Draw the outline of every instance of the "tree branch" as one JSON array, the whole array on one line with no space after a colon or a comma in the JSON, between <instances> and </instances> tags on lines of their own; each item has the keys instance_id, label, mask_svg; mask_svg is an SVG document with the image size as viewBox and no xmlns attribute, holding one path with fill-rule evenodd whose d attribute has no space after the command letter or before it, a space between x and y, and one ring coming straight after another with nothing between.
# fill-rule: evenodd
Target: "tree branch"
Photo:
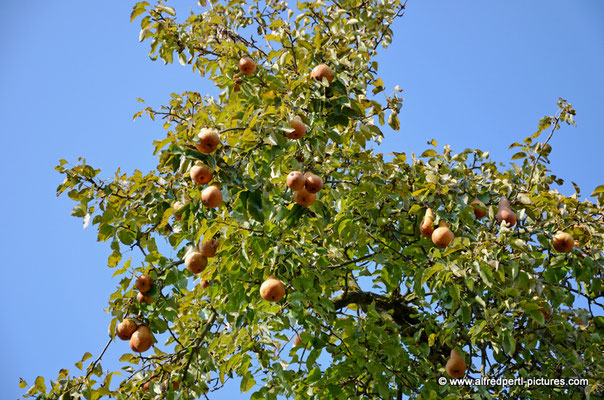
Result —
<instances>
[{"instance_id":1,"label":"tree branch","mask_svg":"<svg viewBox=\"0 0 604 400\"><path fill-rule=\"evenodd\" d=\"M417 314L417 310L415 308L402 303L400 298L393 298L369 292L354 290L331 299L336 310L342 309L350 304L367 305L374 303L376 308L385 311L393 310L392 317L396 323L402 326L416 325L420 320L410 315Z\"/></svg>"}]
</instances>

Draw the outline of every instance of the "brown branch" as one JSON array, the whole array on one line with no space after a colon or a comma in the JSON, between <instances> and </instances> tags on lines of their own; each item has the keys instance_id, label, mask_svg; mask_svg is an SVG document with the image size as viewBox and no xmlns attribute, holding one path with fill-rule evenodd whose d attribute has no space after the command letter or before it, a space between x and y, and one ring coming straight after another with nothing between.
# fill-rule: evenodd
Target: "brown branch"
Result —
<instances>
[{"instance_id":1,"label":"brown branch","mask_svg":"<svg viewBox=\"0 0 604 400\"><path fill-rule=\"evenodd\" d=\"M534 160L529 177L527 182L528 186L527 192L531 192L530 191L532 187L532 179L538 162L541 158L542 154L542 151L539 151L539 153L538 157ZM560 118L559 114L557 115L556 115L552 124L552 129L547 139L546 140L543 144L543 146L548 143L557 129L559 129L559 124Z\"/></svg>"},{"instance_id":2,"label":"brown branch","mask_svg":"<svg viewBox=\"0 0 604 400\"><path fill-rule=\"evenodd\" d=\"M375 256L376 254L377 253L372 253L362 257L344 262L340 263L341 264L333 265L329 266L330 269L335 269L359 262L369 259Z\"/></svg>"},{"instance_id":3,"label":"brown branch","mask_svg":"<svg viewBox=\"0 0 604 400\"><path fill-rule=\"evenodd\" d=\"M114 339L110 338L99 356L88 368L88 371L84 378L80 384L78 391L80 390L85 380L89 377L97 363L101 360L106 351L113 340Z\"/></svg>"},{"instance_id":4,"label":"brown branch","mask_svg":"<svg viewBox=\"0 0 604 400\"><path fill-rule=\"evenodd\" d=\"M209 331L213 324L217 316L216 311L213 311L205 325L204 328L197 339L195 345L191 350L188 357L185 365L181 374L181 381L185 383L185 378L193 357L199 350L204 341L205 337Z\"/></svg>"},{"instance_id":5,"label":"brown branch","mask_svg":"<svg viewBox=\"0 0 604 400\"><path fill-rule=\"evenodd\" d=\"M392 311L392 317L395 322L402 326L416 325L420 321L415 317L410 316L419 312L415 308L402 303L400 298L392 298L370 292L356 290L345 293L331 299L336 310L342 309L350 304L367 305L374 303L376 308L382 311Z\"/></svg>"}]
</instances>

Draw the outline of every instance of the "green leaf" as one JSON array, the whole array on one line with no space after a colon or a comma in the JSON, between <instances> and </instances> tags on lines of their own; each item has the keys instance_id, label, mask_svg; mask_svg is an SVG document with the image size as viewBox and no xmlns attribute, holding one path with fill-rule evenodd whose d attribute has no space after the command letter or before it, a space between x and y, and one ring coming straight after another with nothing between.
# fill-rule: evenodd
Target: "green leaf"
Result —
<instances>
[{"instance_id":1,"label":"green leaf","mask_svg":"<svg viewBox=\"0 0 604 400\"><path fill-rule=\"evenodd\" d=\"M443 269L443 265L439 263L435 263L432 267L426 269L423 274L422 281L422 287L429 279L429 278L437 272Z\"/></svg>"},{"instance_id":2,"label":"green leaf","mask_svg":"<svg viewBox=\"0 0 604 400\"><path fill-rule=\"evenodd\" d=\"M545 321L545 319L543 313L539 310L531 310L533 311L529 311L529 315L536 323L540 325L544 325Z\"/></svg>"},{"instance_id":3,"label":"green leaf","mask_svg":"<svg viewBox=\"0 0 604 400\"><path fill-rule=\"evenodd\" d=\"M262 201L262 191L259 189L249 193L246 204L246 209L254 219L262 223L264 222L263 206Z\"/></svg>"},{"instance_id":4,"label":"green leaf","mask_svg":"<svg viewBox=\"0 0 604 400\"><path fill-rule=\"evenodd\" d=\"M176 14L175 9L171 7L168 6L158 5L156 8L163 11L172 16L175 16Z\"/></svg>"},{"instance_id":5,"label":"green leaf","mask_svg":"<svg viewBox=\"0 0 604 400\"><path fill-rule=\"evenodd\" d=\"M599 185L601 186L596 187L592 193L591 196L594 197L598 196L600 193L604 193L604 185Z\"/></svg>"},{"instance_id":6,"label":"green leaf","mask_svg":"<svg viewBox=\"0 0 604 400\"><path fill-rule=\"evenodd\" d=\"M44 378L42 376L38 376L35 380L34 386L38 392L42 393L46 393L46 389L45 382Z\"/></svg>"},{"instance_id":7,"label":"green leaf","mask_svg":"<svg viewBox=\"0 0 604 400\"><path fill-rule=\"evenodd\" d=\"M420 157L424 158L425 157L434 157L438 154L437 153L434 149L429 149L425 151L424 151Z\"/></svg>"},{"instance_id":8,"label":"green leaf","mask_svg":"<svg viewBox=\"0 0 604 400\"><path fill-rule=\"evenodd\" d=\"M242 379L241 382L240 389L242 393L245 393L249 391L256 383L252 375L250 374L245 374Z\"/></svg>"},{"instance_id":9,"label":"green leaf","mask_svg":"<svg viewBox=\"0 0 604 400\"><path fill-rule=\"evenodd\" d=\"M388 124L393 130L398 131L400 128L400 122L398 117L398 113L394 112L392 112L389 117L388 120Z\"/></svg>"},{"instance_id":10,"label":"green leaf","mask_svg":"<svg viewBox=\"0 0 604 400\"><path fill-rule=\"evenodd\" d=\"M130 21L131 22L144 12L145 12L146 7L150 5L145 0L144 2L140 2L134 5L133 7L133 11L131 12Z\"/></svg>"},{"instance_id":11,"label":"green leaf","mask_svg":"<svg viewBox=\"0 0 604 400\"><path fill-rule=\"evenodd\" d=\"M439 182L439 178L435 175L430 173L426 175L426 181L432 183L437 184Z\"/></svg>"},{"instance_id":12,"label":"green leaf","mask_svg":"<svg viewBox=\"0 0 604 400\"><path fill-rule=\"evenodd\" d=\"M503 341L503 348L506 353L511 356L514 354L516 346L516 341L510 331L505 331Z\"/></svg>"},{"instance_id":13,"label":"green leaf","mask_svg":"<svg viewBox=\"0 0 604 400\"><path fill-rule=\"evenodd\" d=\"M118 230L117 235L120 241L125 245L132 245L134 242L136 237L134 232L125 229L122 229Z\"/></svg>"},{"instance_id":14,"label":"green leaf","mask_svg":"<svg viewBox=\"0 0 604 400\"><path fill-rule=\"evenodd\" d=\"M519 159L526 158L526 153L524 152L518 152L514 154L511 159L514 160Z\"/></svg>"}]
</instances>

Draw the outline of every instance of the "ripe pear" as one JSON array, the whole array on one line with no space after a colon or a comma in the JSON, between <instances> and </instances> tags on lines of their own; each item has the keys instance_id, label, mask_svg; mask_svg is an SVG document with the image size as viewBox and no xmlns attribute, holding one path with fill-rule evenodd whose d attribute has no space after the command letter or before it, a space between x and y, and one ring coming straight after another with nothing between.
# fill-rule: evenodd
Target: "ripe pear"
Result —
<instances>
[{"instance_id":1,"label":"ripe pear","mask_svg":"<svg viewBox=\"0 0 604 400\"><path fill-rule=\"evenodd\" d=\"M154 299L153 297L141 292L138 292L137 296L137 300L140 303L150 304L153 303Z\"/></svg>"},{"instance_id":2,"label":"ripe pear","mask_svg":"<svg viewBox=\"0 0 604 400\"><path fill-rule=\"evenodd\" d=\"M477 198L475 198L471 203L471 207L473 208L475 215L476 219L481 219L486 216L487 213L485 204Z\"/></svg>"},{"instance_id":3,"label":"ripe pear","mask_svg":"<svg viewBox=\"0 0 604 400\"><path fill-rule=\"evenodd\" d=\"M498 213L496 214L496 218L499 223L505 221L508 227L512 227L516 224L517 220L516 214L511 210L509 200L504 197L499 201Z\"/></svg>"},{"instance_id":4,"label":"ripe pear","mask_svg":"<svg viewBox=\"0 0 604 400\"><path fill-rule=\"evenodd\" d=\"M323 78L327 79L328 83L332 82L335 76L334 72L325 64L320 64L313 69L311 73L311 77L320 81L322 81Z\"/></svg>"},{"instance_id":5,"label":"ripe pear","mask_svg":"<svg viewBox=\"0 0 604 400\"><path fill-rule=\"evenodd\" d=\"M199 285L200 285L202 289L205 289L209 287L210 285L210 281L208 280L201 280Z\"/></svg>"},{"instance_id":6,"label":"ripe pear","mask_svg":"<svg viewBox=\"0 0 604 400\"><path fill-rule=\"evenodd\" d=\"M274 302L280 301L284 297L285 293L285 287L283 283L279 280L272 276L271 276L261 285L260 290L260 294L263 299L267 301Z\"/></svg>"},{"instance_id":7,"label":"ripe pear","mask_svg":"<svg viewBox=\"0 0 604 400\"><path fill-rule=\"evenodd\" d=\"M126 318L118 324L116 329L116 333L118 337L122 340L129 340L134 332L137 330L137 326L134 320L130 318Z\"/></svg>"},{"instance_id":8,"label":"ripe pear","mask_svg":"<svg viewBox=\"0 0 604 400\"><path fill-rule=\"evenodd\" d=\"M552 242L554 249L559 252L566 253L570 252L574 246L575 242L573 236L568 233L562 231L558 231L553 237Z\"/></svg>"},{"instance_id":9,"label":"ripe pear","mask_svg":"<svg viewBox=\"0 0 604 400\"><path fill-rule=\"evenodd\" d=\"M200 243L199 248L200 253L204 256L208 258L210 258L214 257L219 246L219 242L216 239L212 238L212 239L206 241L202 243Z\"/></svg>"},{"instance_id":10,"label":"ripe pear","mask_svg":"<svg viewBox=\"0 0 604 400\"><path fill-rule=\"evenodd\" d=\"M435 217L432 209L428 207L420 225L420 231L424 237L429 238L431 238L434 231L433 223L434 221L434 217Z\"/></svg>"},{"instance_id":11,"label":"ripe pear","mask_svg":"<svg viewBox=\"0 0 604 400\"><path fill-rule=\"evenodd\" d=\"M297 334L295 338L294 337L293 346L295 347L299 346L302 341L300 334Z\"/></svg>"},{"instance_id":12,"label":"ripe pear","mask_svg":"<svg viewBox=\"0 0 604 400\"><path fill-rule=\"evenodd\" d=\"M174 216L176 220L181 220L182 217L181 214L177 213L177 211L183 207L184 207L185 204L179 201L177 201L173 204Z\"/></svg>"},{"instance_id":13,"label":"ripe pear","mask_svg":"<svg viewBox=\"0 0 604 400\"><path fill-rule=\"evenodd\" d=\"M244 75L248 75L253 74L256 70L256 63L249 57L245 56L240 59L238 64L240 72Z\"/></svg>"},{"instance_id":14,"label":"ripe pear","mask_svg":"<svg viewBox=\"0 0 604 400\"><path fill-rule=\"evenodd\" d=\"M153 338L150 330L147 326L141 325L137 329L132 335L129 343L130 347L133 351L141 353L146 351L152 346L153 342Z\"/></svg>"},{"instance_id":15,"label":"ripe pear","mask_svg":"<svg viewBox=\"0 0 604 400\"><path fill-rule=\"evenodd\" d=\"M286 136L291 139L299 139L305 136L306 132L306 128L303 122L299 116L295 116L290 122L290 127L294 130L290 132L286 132Z\"/></svg>"},{"instance_id":16,"label":"ripe pear","mask_svg":"<svg viewBox=\"0 0 604 400\"><path fill-rule=\"evenodd\" d=\"M437 247L441 248L445 248L453 241L454 237L453 232L449 228L445 221L440 221L438 228L434 230L431 237L433 242Z\"/></svg>"},{"instance_id":17,"label":"ripe pear","mask_svg":"<svg viewBox=\"0 0 604 400\"><path fill-rule=\"evenodd\" d=\"M305 175L305 187L308 192L315 194L319 192L323 187L323 183L322 179L318 176L308 171Z\"/></svg>"},{"instance_id":18,"label":"ripe pear","mask_svg":"<svg viewBox=\"0 0 604 400\"><path fill-rule=\"evenodd\" d=\"M288 187L292 190L294 191L298 191L304 188L305 186L305 179L303 174L299 171L293 171L288 174L286 182Z\"/></svg>"},{"instance_id":19,"label":"ripe pear","mask_svg":"<svg viewBox=\"0 0 604 400\"><path fill-rule=\"evenodd\" d=\"M194 251L189 254L185 259L185 266L191 273L196 274L202 272L206 267L208 262L206 257L204 257L200 252Z\"/></svg>"},{"instance_id":20,"label":"ripe pear","mask_svg":"<svg viewBox=\"0 0 604 400\"><path fill-rule=\"evenodd\" d=\"M213 170L208 166L202 163L200 163L193 166L190 171L190 176L193 181L199 184L205 184L211 181L213 177Z\"/></svg>"},{"instance_id":21,"label":"ripe pear","mask_svg":"<svg viewBox=\"0 0 604 400\"><path fill-rule=\"evenodd\" d=\"M209 154L213 152L217 147L220 143L220 138L217 130L212 128L202 128L198 135L198 142L194 145L199 151L205 154Z\"/></svg>"},{"instance_id":22,"label":"ripe pear","mask_svg":"<svg viewBox=\"0 0 604 400\"><path fill-rule=\"evenodd\" d=\"M136 280L135 285L140 292L144 293L148 292L151 288L153 284L153 278L149 275L144 274L144 275L139 276Z\"/></svg>"},{"instance_id":23,"label":"ripe pear","mask_svg":"<svg viewBox=\"0 0 604 400\"><path fill-rule=\"evenodd\" d=\"M201 196L201 201L204 207L215 208L221 205L223 199L222 194L220 188L216 185L212 185L207 187L202 191Z\"/></svg>"},{"instance_id":24,"label":"ripe pear","mask_svg":"<svg viewBox=\"0 0 604 400\"><path fill-rule=\"evenodd\" d=\"M450 357L446 364L446 371L448 375L452 378L460 378L464 376L466 368L466 363L457 350L453 349L451 352Z\"/></svg>"},{"instance_id":25,"label":"ripe pear","mask_svg":"<svg viewBox=\"0 0 604 400\"><path fill-rule=\"evenodd\" d=\"M316 194L308 192L305 188L295 192L293 198L296 203L302 206L308 207L316 201Z\"/></svg>"}]
</instances>

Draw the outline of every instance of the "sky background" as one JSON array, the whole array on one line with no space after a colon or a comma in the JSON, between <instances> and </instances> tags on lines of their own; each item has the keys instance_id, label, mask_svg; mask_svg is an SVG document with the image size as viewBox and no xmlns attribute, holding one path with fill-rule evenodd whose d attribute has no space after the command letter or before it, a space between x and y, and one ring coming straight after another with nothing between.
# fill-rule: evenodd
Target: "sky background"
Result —
<instances>
[{"instance_id":1,"label":"sky background","mask_svg":"<svg viewBox=\"0 0 604 400\"><path fill-rule=\"evenodd\" d=\"M82 229L82 220L69 216L74 203L65 196L57 198L54 191L64 178L52 169L62 157L74 164L80 155L110 178L116 169L150 171L156 164L151 141L166 135L160 125L145 118L132 122L132 115L141 109L137 96L154 106L167 103L170 93L192 90L205 94L212 91L205 80L186 67L149 61L148 42L138 43L139 23L128 23L133 1L3 0L0 9L0 53L0 132L5 151L0 159L4 180L0 202L5 228L0 231L3 276L0 300L5 308L0 336L0 385L4 398L16 398L24 393L17 387L20 376L32 385L37 375L55 379L61 367L76 371L73 365L88 350L96 357L105 345L110 318L103 310L117 283L106 265L109 243L97 243L95 228ZM440 148L449 143L455 153L469 147L491 151L492 159L507 162L513 153L507 146L533 133L541 116L554 114L558 97L566 98L577 110L577 127L564 127L552 140L551 170L568 182L560 191L572 195L571 179L576 182L587 196L603 181L602 164L604 137L600 123L604 110L604 2L597 0L574 2L551 0L488 2L480 0L409 0L406 15L394 24L394 43L380 55L380 74L390 93L396 84L405 90L400 133L389 130L378 152L423 152L429 139L437 139ZM103 359L104 368L119 369L118 357L129 350L126 341L112 344ZM196 0L167 1L180 15L199 8ZM236 387L214 395L211 399L241 398Z\"/></svg>"}]
</instances>

